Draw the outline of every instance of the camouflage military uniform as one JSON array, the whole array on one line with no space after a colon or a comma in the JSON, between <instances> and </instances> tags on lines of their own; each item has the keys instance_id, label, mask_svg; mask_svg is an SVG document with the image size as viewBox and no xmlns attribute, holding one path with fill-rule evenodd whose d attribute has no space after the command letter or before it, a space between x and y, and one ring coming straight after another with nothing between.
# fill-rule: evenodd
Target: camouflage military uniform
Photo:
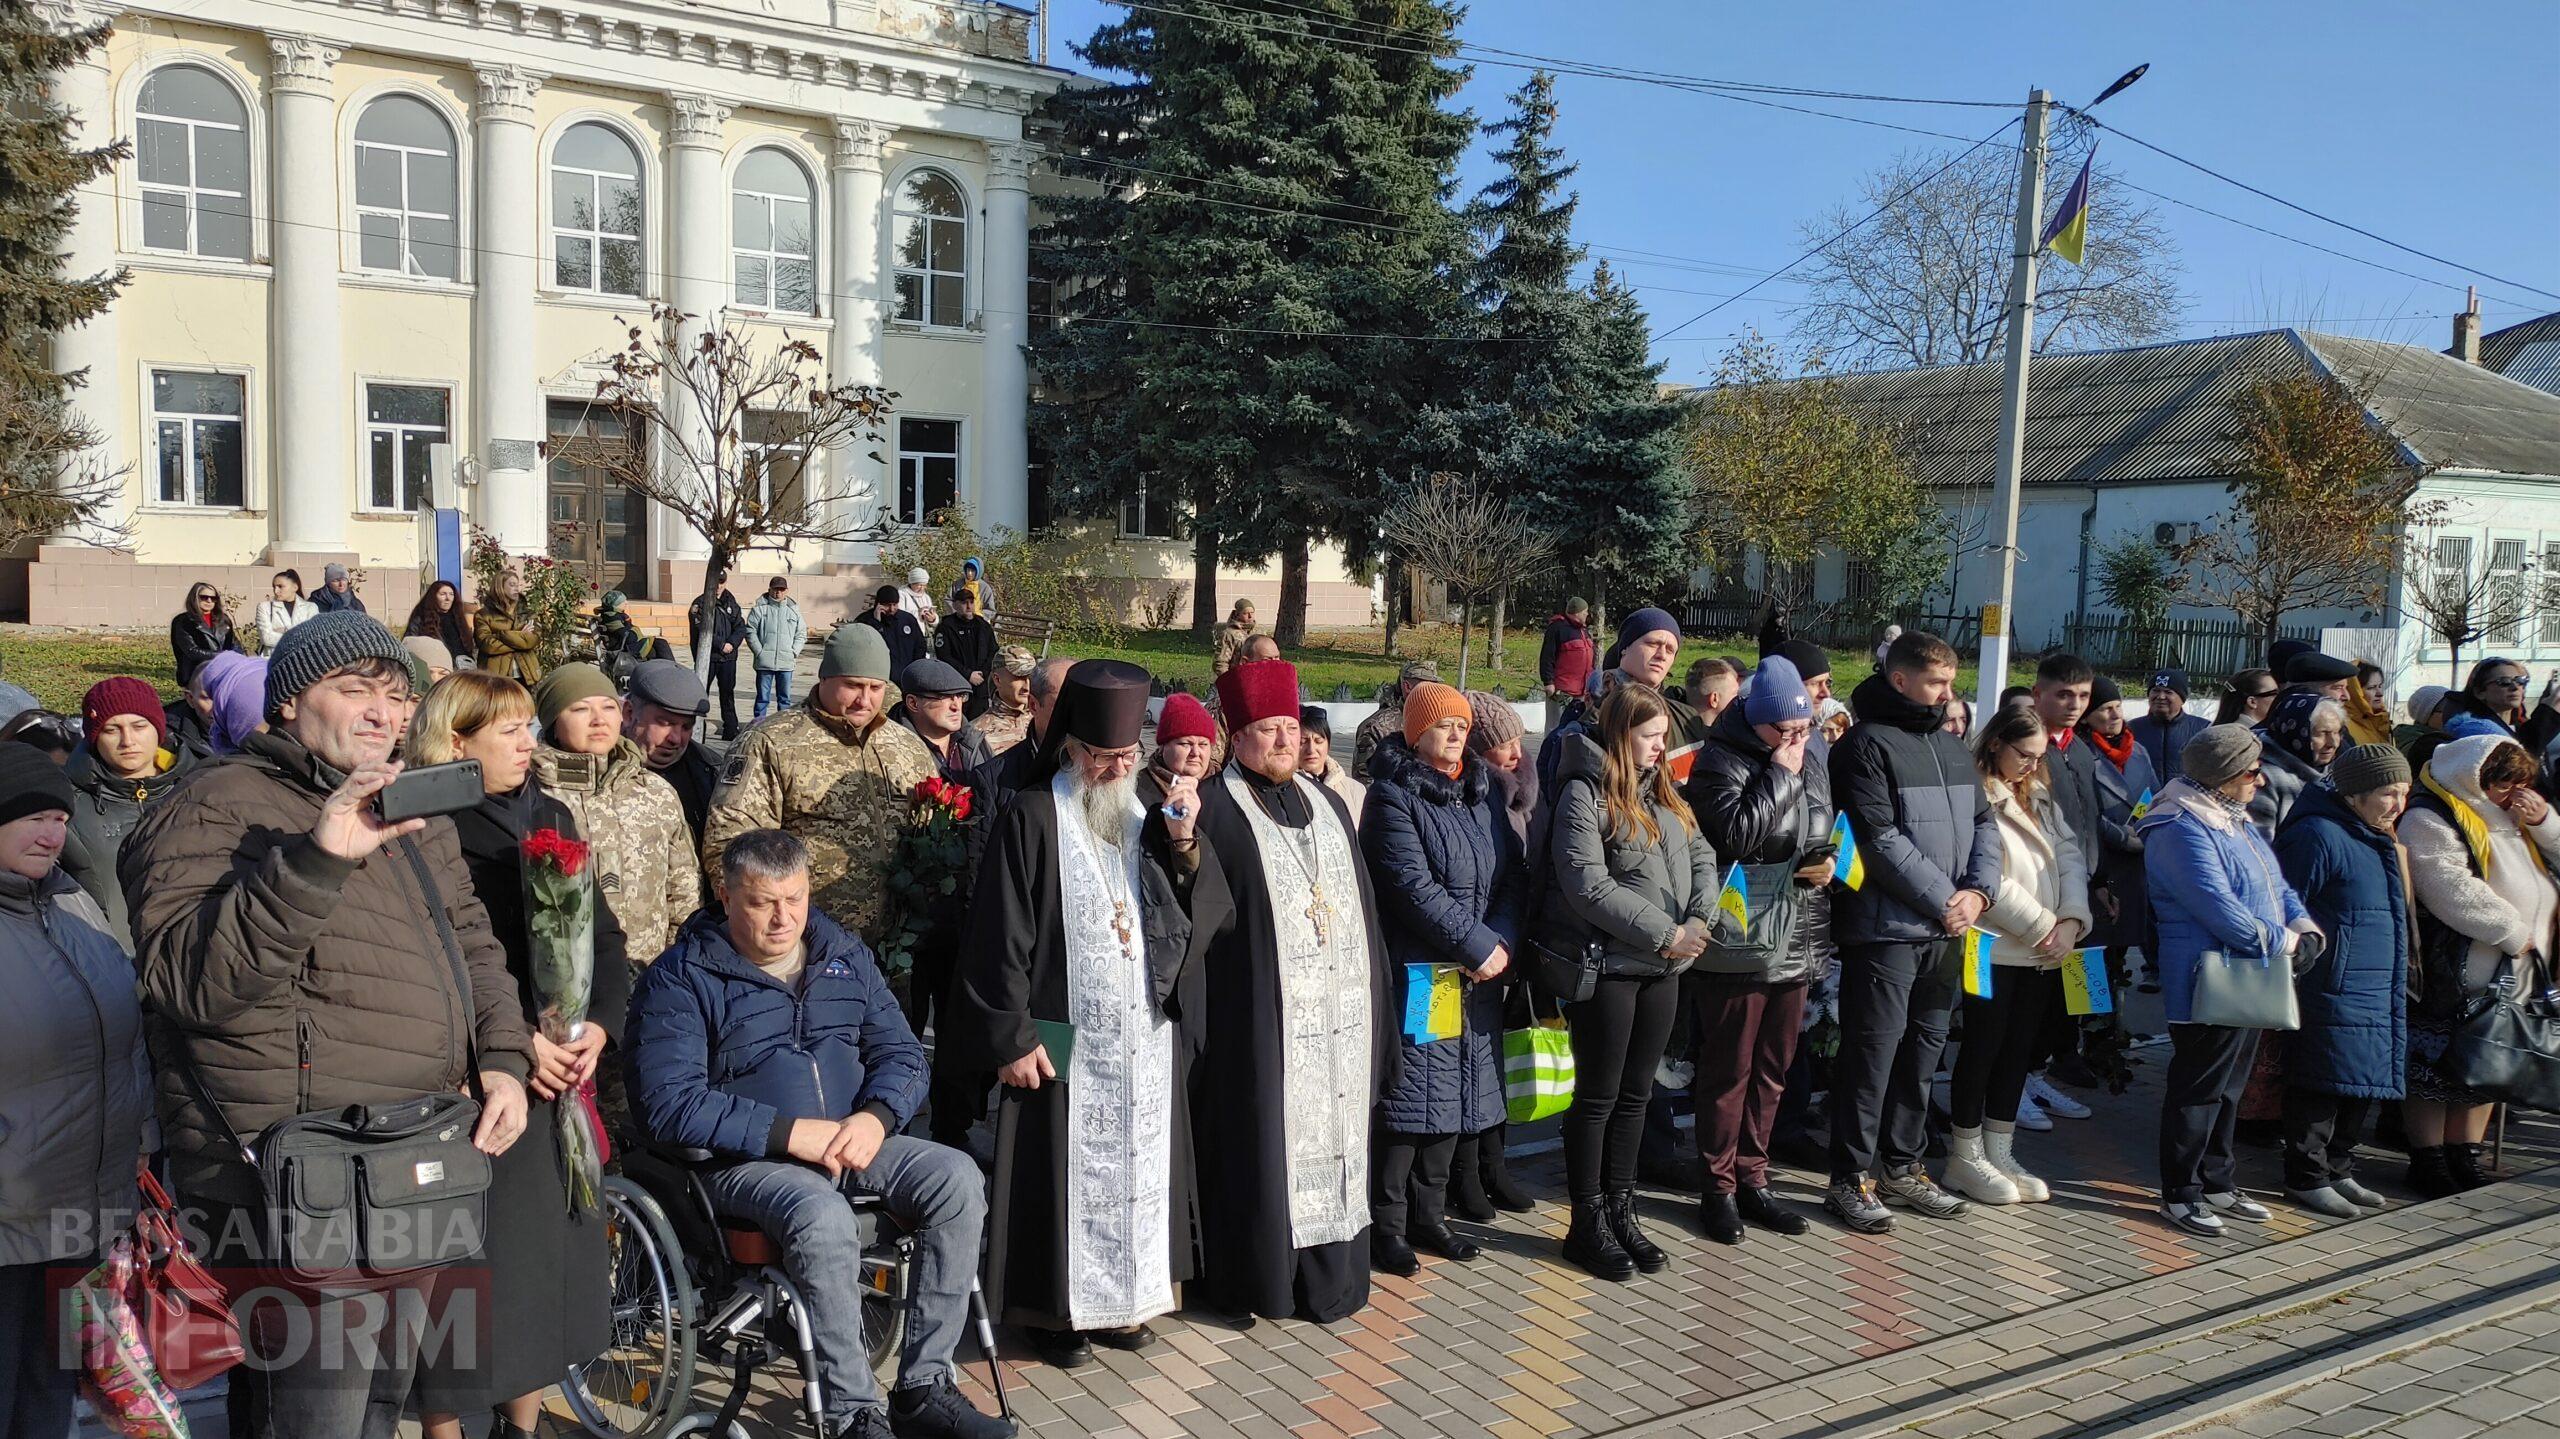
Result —
<instances>
[{"instance_id":1,"label":"camouflage military uniform","mask_svg":"<svg viewBox=\"0 0 2560 1439\"><path fill-rule=\"evenodd\" d=\"M912 731L880 715L863 736L804 704L750 730L726 764L705 832L702 863L715 878L727 844L745 831L778 827L800 838L811 850L813 902L840 924L874 942L897 838L905 826L915 785L940 773L931 753Z\"/></svg>"},{"instance_id":2,"label":"camouflage military uniform","mask_svg":"<svg viewBox=\"0 0 2560 1439\"><path fill-rule=\"evenodd\" d=\"M682 803L671 784L647 768L641 748L626 737L605 756L574 754L544 746L534 756L534 772L541 785L572 811L592 848L599 892L627 936L629 956L635 967L648 965L669 946L677 929L702 905L701 873Z\"/></svg>"},{"instance_id":3,"label":"camouflage military uniform","mask_svg":"<svg viewBox=\"0 0 2560 1439\"><path fill-rule=\"evenodd\" d=\"M1239 661L1244 647L1256 631L1231 619L1213 630L1213 676L1221 676Z\"/></svg>"},{"instance_id":4,"label":"camouflage military uniform","mask_svg":"<svg viewBox=\"0 0 2560 1439\"><path fill-rule=\"evenodd\" d=\"M1380 707L1363 721L1356 732L1351 773L1353 777L1364 782L1369 778L1369 763L1378 745L1389 735L1402 733L1401 695L1397 694L1382 702Z\"/></svg>"},{"instance_id":5,"label":"camouflage military uniform","mask_svg":"<svg viewBox=\"0 0 2560 1439\"><path fill-rule=\"evenodd\" d=\"M992 705L987 712L974 721L975 728L986 743L991 756L998 755L1027 740L1030 717L1028 710L1008 713Z\"/></svg>"}]
</instances>

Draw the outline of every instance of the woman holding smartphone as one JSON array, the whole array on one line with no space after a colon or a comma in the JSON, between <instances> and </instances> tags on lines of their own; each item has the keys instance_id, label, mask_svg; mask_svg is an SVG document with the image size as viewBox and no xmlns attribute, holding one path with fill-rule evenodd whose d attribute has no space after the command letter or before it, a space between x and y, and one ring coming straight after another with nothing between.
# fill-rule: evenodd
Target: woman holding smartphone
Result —
<instances>
[{"instance_id":1,"label":"woman holding smartphone","mask_svg":"<svg viewBox=\"0 0 2560 1439\"><path fill-rule=\"evenodd\" d=\"M1613 689L1599 707L1594 731L1562 735L1556 804L1541 855L1551 878L1540 943L1552 954L1573 957L1596 953L1598 974L1589 997L1565 1005L1576 1067L1576 1089L1564 1133L1572 1219L1563 1255L1597 1277L1616 1281L1665 1268L1668 1257L1641 1232L1633 1203L1638 1147L1656 1070L1675 1018L1680 976L1706 949L1718 896L1715 855L1664 765L1673 711L1655 687L1630 681Z\"/></svg>"}]
</instances>

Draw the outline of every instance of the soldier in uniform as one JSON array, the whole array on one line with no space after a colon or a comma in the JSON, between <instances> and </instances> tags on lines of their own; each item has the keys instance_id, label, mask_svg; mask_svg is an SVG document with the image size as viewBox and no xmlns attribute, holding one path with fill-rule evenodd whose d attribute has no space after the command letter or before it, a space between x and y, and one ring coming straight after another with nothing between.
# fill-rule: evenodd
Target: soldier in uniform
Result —
<instances>
[{"instance_id":1,"label":"soldier in uniform","mask_svg":"<svg viewBox=\"0 0 2560 1439\"><path fill-rule=\"evenodd\" d=\"M702 902L701 878L691 829L675 788L649 768L640 745L622 734L623 704L605 674L593 665L572 662L547 673L534 692L544 741L533 757L534 774L543 788L569 808L591 848L600 895L626 934L628 956L636 970L656 959Z\"/></svg>"},{"instance_id":2,"label":"soldier in uniform","mask_svg":"<svg viewBox=\"0 0 2560 1439\"><path fill-rule=\"evenodd\" d=\"M1402 734L1402 706L1404 698L1417 684L1439 682L1440 674L1436 662L1428 660L1410 660L1402 668L1398 682L1374 713L1361 724L1356 733L1352 769L1352 777L1366 783L1370 760L1378 744L1388 736Z\"/></svg>"},{"instance_id":3,"label":"soldier in uniform","mask_svg":"<svg viewBox=\"0 0 2560 1439\"><path fill-rule=\"evenodd\" d=\"M750 831L777 827L801 839L810 851L815 903L839 924L875 945L896 837L905 826L915 786L939 773L933 757L912 731L889 720L890 656L880 633L866 625L840 625L826 642L817 683L803 704L749 731L725 766L703 839L703 866L715 877L728 842Z\"/></svg>"},{"instance_id":4,"label":"soldier in uniform","mask_svg":"<svg viewBox=\"0 0 2560 1439\"><path fill-rule=\"evenodd\" d=\"M1242 650L1255 631L1255 607L1250 599L1239 598L1233 603L1229 619L1213 631L1213 676L1221 676L1244 659Z\"/></svg>"}]
</instances>

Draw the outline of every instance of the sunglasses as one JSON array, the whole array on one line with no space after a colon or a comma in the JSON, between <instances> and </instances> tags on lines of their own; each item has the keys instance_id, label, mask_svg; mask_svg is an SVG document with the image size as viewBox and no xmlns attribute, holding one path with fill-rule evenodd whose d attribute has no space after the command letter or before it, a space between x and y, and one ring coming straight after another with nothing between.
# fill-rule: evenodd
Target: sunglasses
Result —
<instances>
[{"instance_id":1,"label":"sunglasses","mask_svg":"<svg viewBox=\"0 0 2560 1439\"><path fill-rule=\"evenodd\" d=\"M2244 699L2253 701L2275 698L2280 692L2280 688L2270 688L2262 690L2252 691L2244 695Z\"/></svg>"},{"instance_id":2,"label":"sunglasses","mask_svg":"<svg viewBox=\"0 0 2560 1439\"><path fill-rule=\"evenodd\" d=\"M2483 681L2484 687L2504 689L2523 689L2529 684L2528 676L2514 676L2496 677Z\"/></svg>"}]
</instances>

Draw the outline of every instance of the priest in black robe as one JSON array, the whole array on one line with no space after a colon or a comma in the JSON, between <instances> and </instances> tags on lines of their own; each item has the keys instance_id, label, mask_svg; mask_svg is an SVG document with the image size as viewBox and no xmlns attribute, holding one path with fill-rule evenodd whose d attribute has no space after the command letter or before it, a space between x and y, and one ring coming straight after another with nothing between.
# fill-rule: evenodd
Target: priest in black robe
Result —
<instances>
[{"instance_id":1,"label":"priest in black robe","mask_svg":"<svg viewBox=\"0 0 2560 1439\"><path fill-rule=\"evenodd\" d=\"M1333 1322L1364 1308L1369 1293L1369 1127L1372 1110L1399 1059L1397 990L1351 818L1337 796L1296 772L1300 697L1294 666L1270 659L1235 665L1217 683L1231 738L1230 763L1200 784L1203 884L1215 869L1231 904L1222 922L1205 933L1201 1056L1192 1073L1204 1249L1193 1296L1205 1307L1244 1322L1257 1315Z\"/></svg>"},{"instance_id":2,"label":"priest in black robe","mask_svg":"<svg viewBox=\"0 0 2560 1439\"><path fill-rule=\"evenodd\" d=\"M1069 671L1042 745L1044 761L996 823L974 893L951 1029L968 1065L994 1070L1003 1085L988 1231L987 1301L1044 1359L1069 1369L1092 1361L1091 1344L1136 1350L1154 1338L1145 1321L1176 1307L1176 1285L1194 1274L1199 1226L1187 1073L1195 1053L1203 977L1193 939L1224 925L1223 874L1203 856L1196 785L1183 784L1153 807L1140 803L1134 785L1150 681L1144 670L1118 661L1086 660Z\"/></svg>"}]
</instances>

